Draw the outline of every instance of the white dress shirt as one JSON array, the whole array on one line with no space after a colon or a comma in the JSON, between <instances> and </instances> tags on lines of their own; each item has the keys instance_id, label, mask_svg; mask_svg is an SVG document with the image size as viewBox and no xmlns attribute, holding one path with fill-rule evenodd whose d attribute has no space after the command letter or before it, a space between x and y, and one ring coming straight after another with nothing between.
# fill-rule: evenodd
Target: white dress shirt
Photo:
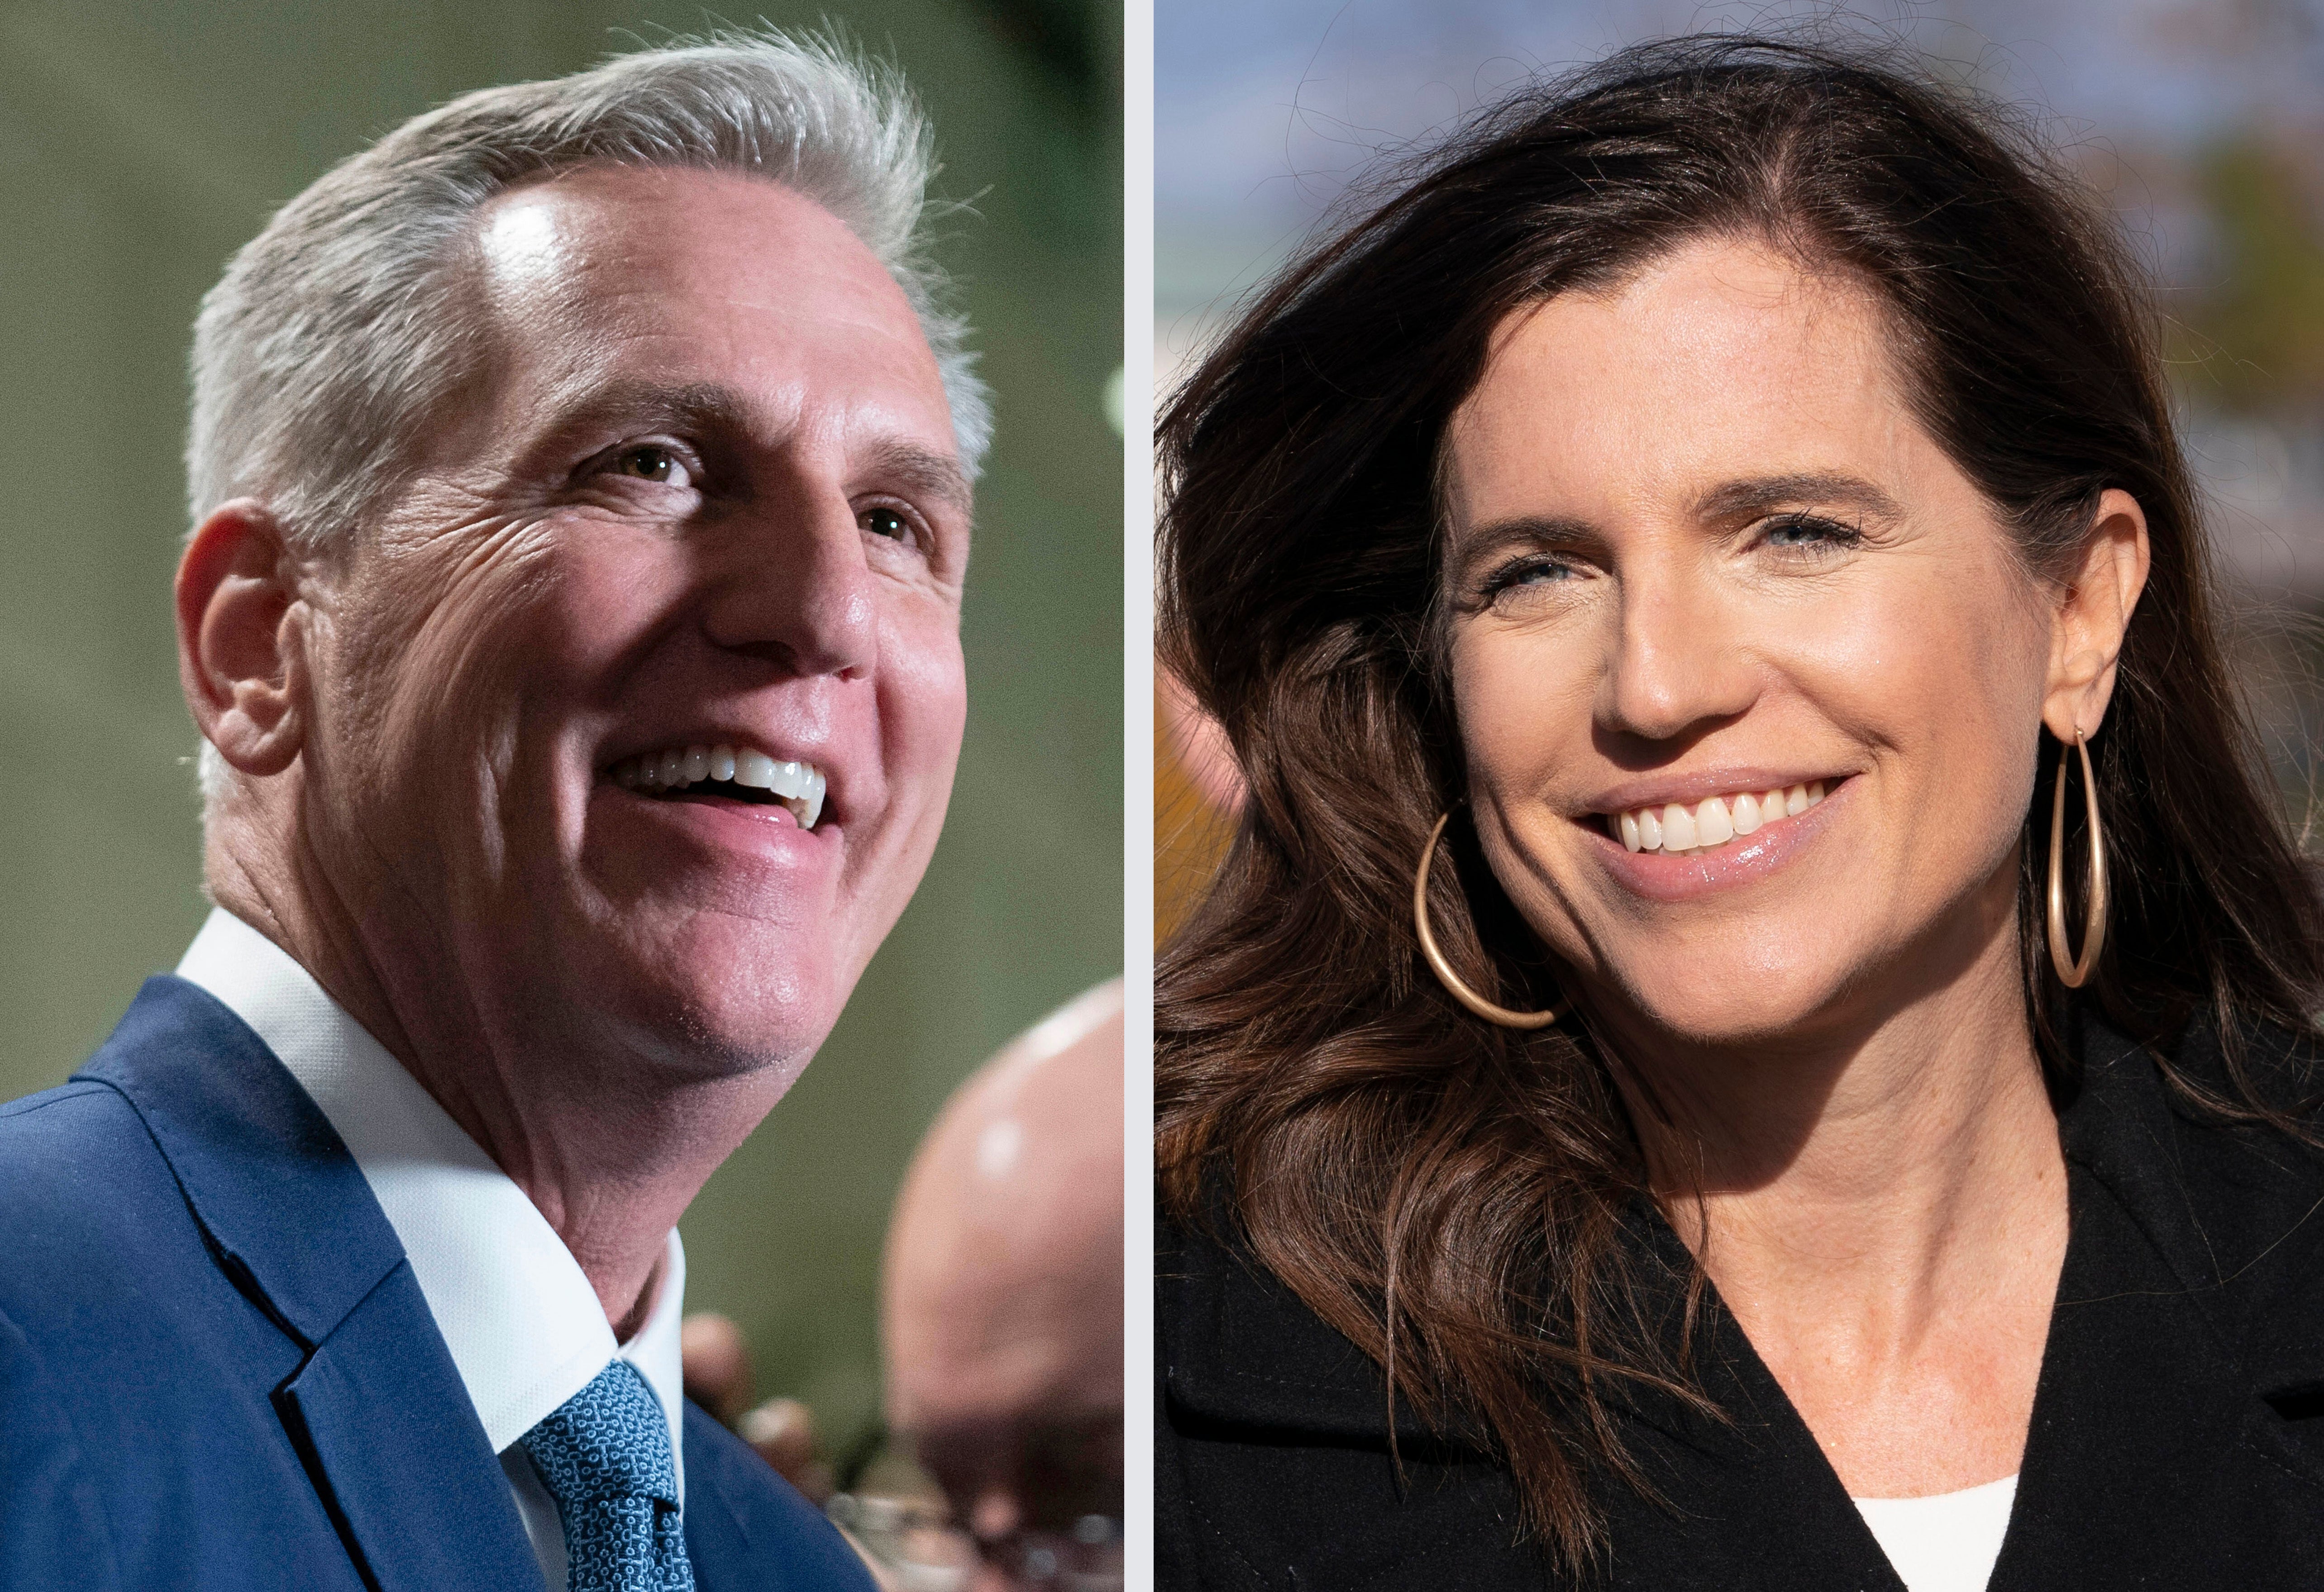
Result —
<instances>
[{"instance_id":1,"label":"white dress shirt","mask_svg":"<svg viewBox=\"0 0 2324 1592\"><path fill-rule=\"evenodd\" d=\"M1948 1494L1914 1498L1852 1500L1909 1592L1982 1592L1988 1583L2009 1523L2018 1477L2014 1475L1997 1481Z\"/></svg>"},{"instance_id":2,"label":"white dress shirt","mask_svg":"<svg viewBox=\"0 0 2324 1592\"><path fill-rule=\"evenodd\" d=\"M499 1455L549 1588L562 1592L567 1582L565 1544L556 1506L518 1439L620 1357L641 1372L667 1414L681 1503L685 1486L681 1443L682 1371L679 1341L685 1263L678 1232L671 1230L655 1301L645 1323L630 1341L619 1345L585 1273L536 1207L393 1057L332 999L300 963L258 930L220 908L214 910L175 971L217 997L254 1030L314 1100L353 1156L400 1242L493 1450Z\"/></svg>"}]
</instances>

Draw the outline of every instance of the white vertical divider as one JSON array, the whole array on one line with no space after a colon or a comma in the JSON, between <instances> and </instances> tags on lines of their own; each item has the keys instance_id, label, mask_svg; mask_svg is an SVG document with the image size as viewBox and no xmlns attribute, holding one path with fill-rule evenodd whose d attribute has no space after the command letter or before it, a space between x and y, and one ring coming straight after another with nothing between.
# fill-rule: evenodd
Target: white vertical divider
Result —
<instances>
[{"instance_id":1,"label":"white vertical divider","mask_svg":"<svg viewBox=\"0 0 2324 1592\"><path fill-rule=\"evenodd\" d=\"M1152 1032L1154 885L1153 717L1154 514L1154 95L1153 0L1124 0L1124 734L1126 1084L1125 1092L1125 1545L1128 1592L1153 1587L1153 1433L1154 1430Z\"/></svg>"}]
</instances>

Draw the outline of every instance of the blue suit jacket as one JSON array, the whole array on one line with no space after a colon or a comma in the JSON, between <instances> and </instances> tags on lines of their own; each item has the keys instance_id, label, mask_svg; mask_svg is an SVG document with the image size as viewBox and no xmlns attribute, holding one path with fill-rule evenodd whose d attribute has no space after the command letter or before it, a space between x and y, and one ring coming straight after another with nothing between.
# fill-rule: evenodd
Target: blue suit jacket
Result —
<instances>
[{"instance_id":1,"label":"blue suit jacket","mask_svg":"<svg viewBox=\"0 0 2324 1592\"><path fill-rule=\"evenodd\" d=\"M329 1123L255 1034L207 992L177 978L154 977L88 1067L61 1088L0 1106L0 1587L435 1592L452 1587L540 1590L543 1581L500 1467L393 1231ZM843 1537L739 1440L692 1405L685 1411L686 1537L703 1592L749 1587L871 1591L872 1583Z\"/></svg>"}]
</instances>

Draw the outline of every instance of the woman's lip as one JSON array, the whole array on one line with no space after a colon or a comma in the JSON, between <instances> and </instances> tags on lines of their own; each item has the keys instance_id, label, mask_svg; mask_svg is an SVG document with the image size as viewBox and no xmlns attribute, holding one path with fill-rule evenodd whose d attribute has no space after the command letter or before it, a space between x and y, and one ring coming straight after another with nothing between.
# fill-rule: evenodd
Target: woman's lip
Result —
<instances>
[{"instance_id":1,"label":"woman's lip","mask_svg":"<svg viewBox=\"0 0 2324 1592\"><path fill-rule=\"evenodd\" d=\"M1802 813L1763 827L1749 837L1738 837L1718 847L1677 853L1630 851L1607 833L1601 817L1582 820L1580 826L1594 839L1600 857L1617 882L1637 895L1656 902L1680 902L1763 879L1776 871L1821 834L1836 810L1845 804L1858 782L1851 777L1829 789L1823 801Z\"/></svg>"}]
</instances>

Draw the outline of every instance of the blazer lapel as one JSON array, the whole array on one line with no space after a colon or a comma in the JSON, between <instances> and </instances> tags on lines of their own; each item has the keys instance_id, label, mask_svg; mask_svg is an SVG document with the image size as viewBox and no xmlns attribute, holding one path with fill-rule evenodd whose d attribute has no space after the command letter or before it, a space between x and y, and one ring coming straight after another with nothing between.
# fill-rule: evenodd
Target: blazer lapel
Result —
<instances>
[{"instance_id":1,"label":"blazer lapel","mask_svg":"<svg viewBox=\"0 0 2324 1592\"><path fill-rule=\"evenodd\" d=\"M214 997L186 980L150 978L113 1036L77 1077L110 1084L132 1102L169 1162L219 1266L308 1355L299 1370L272 1395L287 1431L359 1569L379 1592L420 1592L452 1586L538 1589L542 1580L503 1476L397 1239L362 1174L321 1112L254 1033Z\"/></svg>"},{"instance_id":2,"label":"blazer lapel","mask_svg":"<svg viewBox=\"0 0 2324 1592\"><path fill-rule=\"evenodd\" d=\"M2072 1223L2009 1531L1990 1584L1991 1592L2028 1592L2061 1586L2324 1586L2324 1465L2296 1439L2271 1399L2272 1383L2315 1371L2319 1299L2291 1311L2307 1352L2294 1363L2268 1364L2252 1325L2286 1315L2277 1273L2315 1293L2314 1267L2283 1252L2313 1199L2314 1171L2291 1177L2280 1137L2191 1125L2172 1103L2152 1058L2094 1024L2084 1047L2084 1091L2061 1117ZM2200 1067L2206 1038L2182 1042L2180 1060ZM2310 1567L2308 1579L2281 1578L2292 1563Z\"/></svg>"},{"instance_id":3,"label":"blazer lapel","mask_svg":"<svg viewBox=\"0 0 2324 1592\"><path fill-rule=\"evenodd\" d=\"M1618 1587L1720 1587L1729 1592L1788 1592L1800 1587L1904 1592L1904 1587L1814 1438L1734 1318L1706 1282L1698 1368L1701 1388L1727 1417L1711 1421L1675 1398L1645 1388L1620 1397L1630 1453L1663 1504L1615 1484L1603 1488L1613 1542L1612 1584ZM1673 1345L1679 1341L1684 1290L1693 1264L1680 1239L1658 1213L1642 1200L1628 1223L1638 1272Z\"/></svg>"}]
</instances>

